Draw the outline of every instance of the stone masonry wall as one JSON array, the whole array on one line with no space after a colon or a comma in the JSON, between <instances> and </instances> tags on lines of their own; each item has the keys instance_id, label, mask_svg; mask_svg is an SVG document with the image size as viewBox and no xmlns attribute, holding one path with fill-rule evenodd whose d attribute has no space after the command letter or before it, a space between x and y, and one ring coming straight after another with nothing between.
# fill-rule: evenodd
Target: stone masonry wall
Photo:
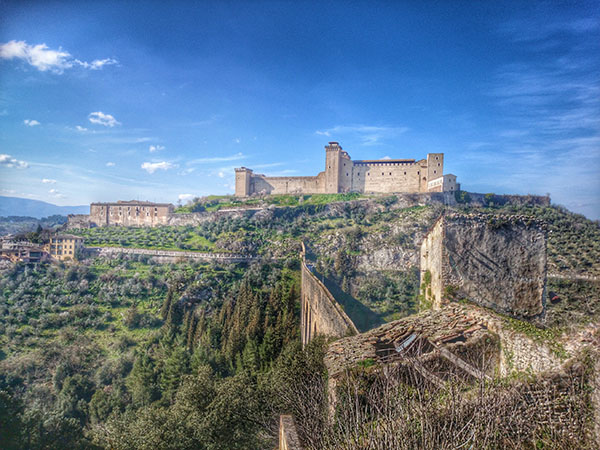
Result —
<instances>
[{"instance_id":1,"label":"stone masonry wall","mask_svg":"<svg viewBox=\"0 0 600 450\"><path fill-rule=\"evenodd\" d=\"M260 194L304 194L325 193L324 176L323 172L317 176L295 177L267 177L263 175L258 175L252 174L250 181L250 192Z\"/></svg>"},{"instance_id":2,"label":"stone masonry wall","mask_svg":"<svg viewBox=\"0 0 600 450\"><path fill-rule=\"evenodd\" d=\"M425 298L437 309L451 300L464 298L486 307L520 318L530 319L543 317L545 306L546 260L546 235L542 225L530 218L518 216L500 216L451 214L442 216L425 239L421 248L421 287L426 287ZM427 270L431 277L431 286L425 286L427 282Z\"/></svg>"},{"instance_id":3,"label":"stone masonry wall","mask_svg":"<svg viewBox=\"0 0 600 450\"><path fill-rule=\"evenodd\" d=\"M351 334L358 334L357 328L322 282L315 276L303 258L301 265L301 336L302 344L305 345L313 338L318 335L322 335L334 337L341 337Z\"/></svg>"}]
</instances>

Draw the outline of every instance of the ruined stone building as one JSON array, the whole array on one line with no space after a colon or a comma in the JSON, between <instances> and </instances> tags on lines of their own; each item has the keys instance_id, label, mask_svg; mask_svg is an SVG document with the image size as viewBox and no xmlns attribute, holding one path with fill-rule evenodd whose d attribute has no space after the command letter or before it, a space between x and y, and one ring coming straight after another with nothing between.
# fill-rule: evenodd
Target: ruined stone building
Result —
<instances>
[{"instance_id":1,"label":"ruined stone building","mask_svg":"<svg viewBox=\"0 0 600 450\"><path fill-rule=\"evenodd\" d=\"M456 181L456 176L451 174L443 174L444 153L429 153L426 158L418 161L410 159L352 160L347 152L336 142L331 142L325 147L326 153L325 171L315 176L289 177L270 177L260 174L256 174L250 169L243 167L236 169L235 196L244 197L254 194L301 194L357 192L364 193L443 192L459 190L460 186Z\"/></svg>"},{"instance_id":2,"label":"ruined stone building","mask_svg":"<svg viewBox=\"0 0 600 450\"><path fill-rule=\"evenodd\" d=\"M436 310L453 300L467 299L482 306L519 318L530 319L543 317L545 306L546 264L546 233L542 224L528 217L449 214L444 214L434 224L422 243L420 252L421 290L426 303Z\"/></svg>"}]
</instances>

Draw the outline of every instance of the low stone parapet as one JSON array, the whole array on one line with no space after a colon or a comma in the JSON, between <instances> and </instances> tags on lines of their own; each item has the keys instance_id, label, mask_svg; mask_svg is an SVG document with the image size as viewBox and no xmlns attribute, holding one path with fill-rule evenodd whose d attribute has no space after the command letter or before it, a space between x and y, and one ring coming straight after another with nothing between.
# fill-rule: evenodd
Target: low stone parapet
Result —
<instances>
[{"instance_id":1,"label":"low stone parapet","mask_svg":"<svg viewBox=\"0 0 600 450\"><path fill-rule=\"evenodd\" d=\"M158 258L174 260L182 259L201 260L216 260L226 262L245 262L257 259L257 256L223 253L214 253L168 250L159 250L135 248L109 247L86 247L86 253L97 256L116 256L125 254L130 255L146 255L154 258Z\"/></svg>"}]
</instances>

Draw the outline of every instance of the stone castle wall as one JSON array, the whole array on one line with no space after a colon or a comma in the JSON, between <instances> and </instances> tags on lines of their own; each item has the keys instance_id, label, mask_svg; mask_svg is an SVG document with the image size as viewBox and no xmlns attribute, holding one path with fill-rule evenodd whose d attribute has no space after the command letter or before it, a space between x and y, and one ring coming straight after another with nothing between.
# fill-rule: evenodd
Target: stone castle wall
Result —
<instances>
[{"instance_id":1,"label":"stone castle wall","mask_svg":"<svg viewBox=\"0 0 600 450\"><path fill-rule=\"evenodd\" d=\"M357 328L333 296L320 280L319 280L312 271L312 267L305 262L303 253L301 268L301 339L303 346L307 344L312 339L318 335L323 335L333 337L340 337L358 333Z\"/></svg>"},{"instance_id":2,"label":"stone castle wall","mask_svg":"<svg viewBox=\"0 0 600 450\"><path fill-rule=\"evenodd\" d=\"M325 193L325 184L324 173L320 173L318 176L294 177L267 177L263 175L251 175L249 188L251 192L261 194L301 194L309 192L312 193Z\"/></svg>"},{"instance_id":3,"label":"stone castle wall","mask_svg":"<svg viewBox=\"0 0 600 450\"><path fill-rule=\"evenodd\" d=\"M452 300L467 299L485 307L520 318L530 319L543 317L545 305L546 261L546 234L541 224L527 217L447 214L442 216L430 230L421 247L421 288L427 302L437 309Z\"/></svg>"}]
</instances>

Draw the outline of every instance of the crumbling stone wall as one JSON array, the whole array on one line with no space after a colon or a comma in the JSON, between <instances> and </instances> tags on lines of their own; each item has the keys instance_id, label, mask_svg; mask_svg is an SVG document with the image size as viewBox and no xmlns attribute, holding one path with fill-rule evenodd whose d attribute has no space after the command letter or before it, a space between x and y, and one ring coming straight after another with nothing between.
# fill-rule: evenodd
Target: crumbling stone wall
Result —
<instances>
[{"instance_id":1,"label":"crumbling stone wall","mask_svg":"<svg viewBox=\"0 0 600 450\"><path fill-rule=\"evenodd\" d=\"M301 266L301 336L302 344L305 345L317 335L322 335L336 337L342 337L351 334L358 334L358 330L352 321L345 313L342 308L322 282L318 279L312 271L312 267L305 262L303 256Z\"/></svg>"},{"instance_id":2,"label":"crumbling stone wall","mask_svg":"<svg viewBox=\"0 0 600 450\"><path fill-rule=\"evenodd\" d=\"M529 319L543 317L545 308L546 260L546 233L542 224L530 218L521 216L504 216L447 214L440 217L431 229L421 246L421 286L425 301L437 309L452 300L467 299L481 305L515 317Z\"/></svg>"},{"instance_id":3,"label":"crumbling stone wall","mask_svg":"<svg viewBox=\"0 0 600 450\"><path fill-rule=\"evenodd\" d=\"M85 228L89 228L90 224L90 216L87 214L69 214L67 217L67 229Z\"/></svg>"}]
</instances>

